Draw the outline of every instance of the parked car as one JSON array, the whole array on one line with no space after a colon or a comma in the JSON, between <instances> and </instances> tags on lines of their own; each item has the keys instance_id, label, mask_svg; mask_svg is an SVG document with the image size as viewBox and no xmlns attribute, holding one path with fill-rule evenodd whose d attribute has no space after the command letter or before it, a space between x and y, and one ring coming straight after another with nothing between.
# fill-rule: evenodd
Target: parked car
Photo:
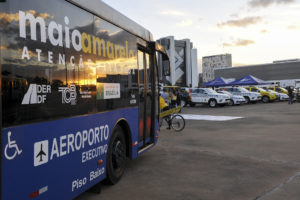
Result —
<instances>
[{"instance_id":1,"label":"parked car","mask_svg":"<svg viewBox=\"0 0 300 200\"><path fill-rule=\"evenodd\" d=\"M275 100L279 99L279 95L277 95L271 92L267 91L262 88L251 86L247 86L249 87L244 87L251 92L257 92L261 94L262 98L262 102L266 103L275 101Z\"/></svg>"},{"instance_id":2,"label":"parked car","mask_svg":"<svg viewBox=\"0 0 300 200\"><path fill-rule=\"evenodd\" d=\"M267 88L269 89L279 93L283 93L288 95L288 91L284 88L277 86L271 86Z\"/></svg>"},{"instance_id":3,"label":"parked car","mask_svg":"<svg viewBox=\"0 0 300 200\"><path fill-rule=\"evenodd\" d=\"M213 90L209 88L191 88L191 92L190 94L191 98L191 102L190 104L191 106L195 106L195 104L207 104L211 107L216 107L217 105L224 106L229 103L230 97L231 96L224 94L220 94Z\"/></svg>"},{"instance_id":4,"label":"parked car","mask_svg":"<svg viewBox=\"0 0 300 200\"><path fill-rule=\"evenodd\" d=\"M244 97L240 95L234 95L229 92L222 90L217 90L218 93L225 94L229 96L230 98L229 102L228 103L229 106L238 105L245 103L246 103L246 101Z\"/></svg>"},{"instance_id":5,"label":"parked car","mask_svg":"<svg viewBox=\"0 0 300 200\"><path fill-rule=\"evenodd\" d=\"M294 95L296 99L297 102L300 102L300 88L295 88L294 92L295 90L294 94L296 95Z\"/></svg>"},{"instance_id":6,"label":"parked car","mask_svg":"<svg viewBox=\"0 0 300 200\"><path fill-rule=\"evenodd\" d=\"M238 87L225 87L223 88L219 88L219 90L224 90L229 92L235 95L240 95L244 97L246 101L246 104L252 103L256 103L257 101L261 100L261 96L260 93L255 92L251 92L245 89L246 88Z\"/></svg>"},{"instance_id":7,"label":"parked car","mask_svg":"<svg viewBox=\"0 0 300 200\"><path fill-rule=\"evenodd\" d=\"M263 89L269 92L274 93L274 94L279 96L278 100L281 101L285 101L289 100L289 96L288 95L283 93L279 93L266 87L263 87Z\"/></svg>"}]
</instances>

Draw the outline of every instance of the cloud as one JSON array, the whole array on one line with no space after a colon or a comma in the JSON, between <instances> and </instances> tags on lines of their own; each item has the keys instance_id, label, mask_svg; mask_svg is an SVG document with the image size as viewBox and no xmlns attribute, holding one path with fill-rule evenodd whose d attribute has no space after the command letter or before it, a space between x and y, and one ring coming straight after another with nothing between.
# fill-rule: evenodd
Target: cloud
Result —
<instances>
[{"instance_id":1,"label":"cloud","mask_svg":"<svg viewBox=\"0 0 300 200\"><path fill-rule=\"evenodd\" d=\"M187 20L183 20L180 22L175 25L182 27L185 27L193 25L193 21L188 19Z\"/></svg>"},{"instance_id":2,"label":"cloud","mask_svg":"<svg viewBox=\"0 0 300 200\"><path fill-rule=\"evenodd\" d=\"M238 18L240 16L236 13L234 13L229 16L233 18Z\"/></svg>"},{"instance_id":3,"label":"cloud","mask_svg":"<svg viewBox=\"0 0 300 200\"><path fill-rule=\"evenodd\" d=\"M18 22L19 20L19 14L18 12L16 13L9 14L7 13L1 13L0 16L0 26L5 27L3 26L7 26L11 23L14 22ZM36 17L40 17L44 19L48 18L48 17L52 19L54 18L54 17L47 13L37 13L37 12L33 10L30 10L25 13L30 13Z\"/></svg>"},{"instance_id":4,"label":"cloud","mask_svg":"<svg viewBox=\"0 0 300 200\"><path fill-rule=\"evenodd\" d=\"M272 5L273 4L288 4L293 3L297 0L250 0L248 3L249 6L253 8L257 8L262 7L264 8Z\"/></svg>"},{"instance_id":5,"label":"cloud","mask_svg":"<svg viewBox=\"0 0 300 200\"><path fill-rule=\"evenodd\" d=\"M287 27L287 29L292 30L300 30L300 25L291 25Z\"/></svg>"},{"instance_id":6,"label":"cloud","mask_svg":"<svg viewBox=\"0 0 300 200\"><path fill-rule=\"evenodd\" d=\"M166 11L161 11L160 13L161 15L176 16L182 16L185 14L183 12L176 10L164 10Z\"/></svg>"},{"instance_id":7,"label":"cloud","mask_svg":"<svg viewBox=\"0 0 300 200\"><path fill-rule=\"evenodd\" d=\"M234 41L233 41L230 43L223 43L223 46L226 47L234 47L247 46L253 44L255 44L255 41L251 40L242 39L238 39Z\"/></svg>"},{"instance_id":8,"label":"cloud","mask_svg":"<svg viewBox=\"0 0 300 200\"><path fill-rule=\"evenodd\" d=\"M269 31L265 29L264 29L260 31L262 34L269 33Z\"/></svg>"},{"instance_id":9,"label":"cloud","mask_svg":"<svg viewBox=\"0 0 300 200\"><path fill-rule=\"evenodd\" d=\"M226 26L233 27L246 27L250 25L256 24L262 21L262 18L258 16L253 16L251 17L247 17L240 19L234 20L230 20L223 22L217 24L218 27L221 28Z\"/></svg>"}]
</instances>

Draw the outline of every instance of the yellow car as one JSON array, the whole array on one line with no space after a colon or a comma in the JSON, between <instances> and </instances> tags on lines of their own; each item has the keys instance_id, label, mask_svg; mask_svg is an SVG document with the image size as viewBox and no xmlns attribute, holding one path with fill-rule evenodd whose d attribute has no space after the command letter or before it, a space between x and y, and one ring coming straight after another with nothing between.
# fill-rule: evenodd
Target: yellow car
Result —
<instances>
[{"instance_id":1,"label":"yellow car","mask_svg":"<svg viewBox=\"0 0 300 200\"><path fill-rule=\"evenodd\" d=\"M272 86L267 88L269 89L279 93L283 93L288 95L288 91L285 89L281 87L277 86Z\"/></svg>"},{"instance_id":2,"label":"yellow car","mask_svg":"<svg viewBox=\"0 0 300 200\"><path fill-rule=\"evenodd\" d=\"M270 92L258 87L254 87L250 86L252 87L244 87L251 92L257 92L261 94L262 98L262 102L266 103L271 102L276 100L279 96L271 92Z\"/></svg>"}]
</instances>

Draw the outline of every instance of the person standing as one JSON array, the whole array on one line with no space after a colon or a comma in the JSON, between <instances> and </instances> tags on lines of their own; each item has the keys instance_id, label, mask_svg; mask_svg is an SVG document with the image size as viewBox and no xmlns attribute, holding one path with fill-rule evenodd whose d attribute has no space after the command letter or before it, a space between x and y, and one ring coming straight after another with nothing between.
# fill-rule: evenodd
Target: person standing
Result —
<instances>
[{"instance_id":1,"label":"person standing","mask_svg":"<svg viewBox=\"0 0 300 200\"><path fill-rule=\"evenodd\" d=\"M294 94L293 93L293 89L290 85L288 88L289 101L288 104L293 104L293 100Z\"/></svg>"},{"instance_id":2,"label":"person standing","mask_svg":"<svg viewBox=\"0 0 300 200\"><path fill-rule=\"evenodd\" d=\"M181 106L182 93L181 95L181 93L178 89L177 93L177 97L176 102L177 106Z\"/></svg>"},{"instance_id":3,"label":"person standing","mask_svg":"<svg viewBox=\"0 0 300 200\"><path fill-rule=\"evenodd\" d=\"M169 94L167 94L167 91L164 87L162 93L161 91L161 96L165 101L169 106L169 101L168 100Z\"/></svg>"},{"instance_id":4,"label":"person standing","mask_svg":"<svg viewBox=\"0 0 300 200\"><path fill-rule=\"evenodd\" d=\"M177 91L175 90L173 90L171 98L171 103L172 107L177 107Z\"/></svg>"}]
</instances>

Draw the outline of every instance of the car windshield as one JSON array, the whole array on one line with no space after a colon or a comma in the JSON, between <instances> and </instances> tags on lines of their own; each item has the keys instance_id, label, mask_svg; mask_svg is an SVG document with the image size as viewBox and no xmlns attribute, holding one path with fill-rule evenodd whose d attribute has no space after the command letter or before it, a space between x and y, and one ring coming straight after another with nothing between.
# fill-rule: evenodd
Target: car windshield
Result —
<instances>
[{"instance_id":1,"label":"car windshield","mask_svg":"<svg viewBox=\"0 0 300 200\"><path fill-rule=\"evenodd\" d=\"M262 88L258 88L259 91L261 92L265 92L267 91Z\"/></svg>"},{"instance_id":2,"label":"car windshield","mask_svg":"<svg viewBox=\"0 0 300 200\"><path fill-rule=\"evenodd\" d=\"M281 88L282 91L284 92L288 92L285 88Z\"/></svg>"},{"instance_id":3,"label":"car windshield","mask_svg":"<svg viewBox=\"0 0 300 200\"><path fill-rule=\"evenodd\" d=\"M249 92L247 89L243 88L239 87L241 88L236 88L241 92Z\"/></svg>"},{"instance_id":4,"label":"car windshield","mask_svg":"<svg viewBox=\"0 0 300 200\"><path fill-rule=\"evenodd\" d=\"M214 93L216 93L216 91L212 89L208 88L207 89L206 87L205 92L209 94Z\"/></svg>"},{"instance_id":5,"label":"car windshield","mask_svg":"<svg viewBox=\"0 0 300 200\"><path fill-rule=\"evenodd\" d=\"M218 91L218 93L227 94L228 95L232 95L232 94L226 91Z\"/></svg>"}]
</instances>

